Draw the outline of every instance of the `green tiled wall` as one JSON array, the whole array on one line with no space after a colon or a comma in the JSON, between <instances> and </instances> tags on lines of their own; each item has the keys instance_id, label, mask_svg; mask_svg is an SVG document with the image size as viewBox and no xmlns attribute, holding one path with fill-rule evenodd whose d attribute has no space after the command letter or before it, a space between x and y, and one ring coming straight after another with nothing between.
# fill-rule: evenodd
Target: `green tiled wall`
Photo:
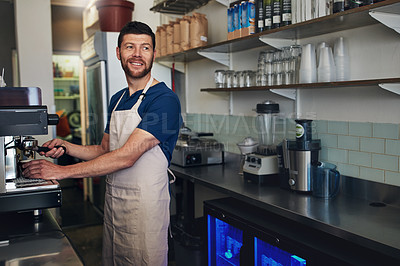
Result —
<instances>
[{"instance_id":1,"label":"green tiled wall","mask_svg":"<svg viewBox=\"0 0 400 266\"><path fill-rule=\"evenodd\" d=\"M313 138L321 138L322 148L319 159L336 164L341 174L368 180L400 186L400 124L395 124L329 121L321 121L314 121ZM254 116L201 114L186 114L184 119L186 126L197 132L214 132L214 138L223 143L226 151L234 153L239 153L236 143L240 142L246 137L252 137L258 139ZM294 133L295 123L291 120L287 120L288 139L294 139Z\"/></svg>"}]
</instances>

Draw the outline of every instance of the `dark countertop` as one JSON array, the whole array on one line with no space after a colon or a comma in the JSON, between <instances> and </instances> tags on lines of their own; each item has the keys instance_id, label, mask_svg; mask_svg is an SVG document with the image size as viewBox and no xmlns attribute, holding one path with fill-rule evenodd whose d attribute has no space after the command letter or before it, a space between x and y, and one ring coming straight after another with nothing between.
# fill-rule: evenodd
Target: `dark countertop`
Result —
<instances>
[{"instance_id":1,"label":"dark countertop","mask_svg":"<svg viewBox=\"0 0 400 266\"><path fill-rule=\"evenodd\" d=\"M336 198L328 200L316 198L310 195L298 193L283 189L277 186L262 186L252 183L245 182L242 176L238 174L239 170L239 154L225 153L225 165L215 165L183 168L172 164L170 168L178 178L182 178L226 194L230 196L292 220L368 248L372 249L400 260L400 208L395 206L375 207L370 206L370 201L357 198L341 193Z\"/></svg>"},{"instance_id":2,"label":"dark countertop","mask_svg":"<svg viewBox=\"0 0 400 266\"><path fill-rule=\"evenodd\" d=\"M18 212L1 213L0 226L0 264L15 263L19 265L83 265L81 261L65 235L50 212L46 208L41 216L34 217L32 212Z\"/></svg>"}]
</instances>

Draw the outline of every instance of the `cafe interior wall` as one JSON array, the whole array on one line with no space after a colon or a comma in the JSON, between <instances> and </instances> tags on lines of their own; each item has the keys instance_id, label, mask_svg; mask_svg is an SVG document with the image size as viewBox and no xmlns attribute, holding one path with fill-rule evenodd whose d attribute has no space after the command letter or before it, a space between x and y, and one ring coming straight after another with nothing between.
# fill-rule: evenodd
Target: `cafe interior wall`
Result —
<instances>
[{"instance_id":1,"label":"cafe interior wall","mask_svg":"<svg viewBox=\"0 0 400 266\"><path fill-rule=\"evenodd\" d=\"M315 137L321 138L323 143L321 158L337 164L343 174L364 179L400 186L400 139L399 135L400 117L400 96L384 90L377 86L365 87L319 89L303 89L299 91L297 107L293 101L270 92L200 92L201 88L214 88L214 71L218 69L248 70L256 70L258 55L264 48L257 48L242 52L231 54L231 68L227 67L207 59L197 60L186 65L186 108L185 123L194 130L214 132L214 137L224 143L227 151L239 153L236 144L248 136L257 137L254 127L255 108L257 103L267 100L274 100L280 104L281 113L290 120L296 116L315 120L314 127ZM299 44L326 42L332 47L336 38L343 36L348 43L350 54L350 78L355 80L360 79L374 79L396 77L400 77L400 35L383 25L379 24L301 40ZM206 14L209 25L209 44L226 40L226 9L214 7L218 3L212 3L199 9L198 12ZM293 122L289 127L289 137L294 137Z\"/></svg>"}]
</instances>

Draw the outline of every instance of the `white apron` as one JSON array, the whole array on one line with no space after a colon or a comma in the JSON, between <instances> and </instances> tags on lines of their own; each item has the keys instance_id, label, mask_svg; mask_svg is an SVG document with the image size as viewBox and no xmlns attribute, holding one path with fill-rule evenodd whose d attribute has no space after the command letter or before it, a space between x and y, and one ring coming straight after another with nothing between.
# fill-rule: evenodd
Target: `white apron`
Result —
<instances>
[{"instance_id":1,"label":"white apron","mask_svg":"<svg viewBox=\"0 0 400 266\"><path fill-rule=\"evenodd\" d=\"M169 209L170 200L168 184L168 162L160 147L157 145L140 157L132 167L107 175L104 211L103 254L103 265L133 265L166 266L168 262L168 229L170 216ZM142 119L138 113L138 109L144 97L142 94L131 110L115 111L123 95L122 95L112 113L110 124L110 151L122 147ZM142 93L145 94L154 80L152 76Z\"/></svg>"}]
</instances>

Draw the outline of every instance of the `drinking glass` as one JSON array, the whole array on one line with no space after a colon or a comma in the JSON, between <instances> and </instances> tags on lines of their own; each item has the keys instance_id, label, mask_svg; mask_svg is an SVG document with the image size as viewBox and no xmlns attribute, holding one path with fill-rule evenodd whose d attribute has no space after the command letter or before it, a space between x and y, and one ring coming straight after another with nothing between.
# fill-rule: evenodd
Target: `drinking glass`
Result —
<instances>
[{"instance_id":1,"label":"drinking glass","mask_svg":"<svg viewBox=\"0 0 400 266\"><path fill-rule=\"evenodd\" d=\"M225 87L225 70L215 70L214 74L215 78L215 83L217 88L221 88Z\"/></svg>"},{"instance_id":2,"label":"drinking glass","mask_svg":"<svg viewBox=\"0 0 400 266\"><path fill-rule=\"evenodd\" d=\"M299 82L299 73L300 63L301 53L302 49L300 45L292 45L291 47L290 45L291 59L290 68L293 74L292 77L292 84L300 83Z\"/></svg>"},{"instance_id":3,"label":"drinking glass","mask_svg":"<svg viewBox=\"0 0 400 266\"><path fill-rule=\"evenodd\" d=\"M273 84L276 85L281 85L282 83L282 76L283 64L282 57L283 59L282 51L275 51L274 55L273 68L274 80Z\"/></svg>"},{"instance_id":4,"label":"drinking glass","mask_svg":"<svg viewBox=\"0 0 400 266\"><path fill-rule=\"evenodd\" d=\"M226 72L225 70L226 82L226 86L227 88L231 88L233 87L233 83L234 73L236 73L232 70L227 70Z\"/></svg>"}]
</instances>

